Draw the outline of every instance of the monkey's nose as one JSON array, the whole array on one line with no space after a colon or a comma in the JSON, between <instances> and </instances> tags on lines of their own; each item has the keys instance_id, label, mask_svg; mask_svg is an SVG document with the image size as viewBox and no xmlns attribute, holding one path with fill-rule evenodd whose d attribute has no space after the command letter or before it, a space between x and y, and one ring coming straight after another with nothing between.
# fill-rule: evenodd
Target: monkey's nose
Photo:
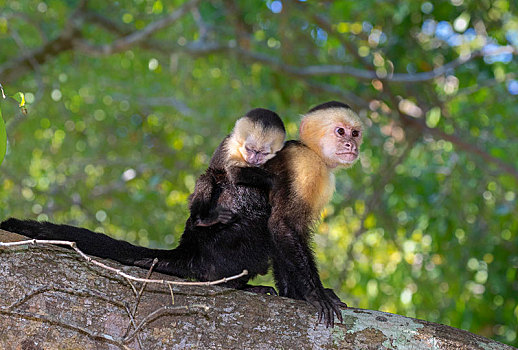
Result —
<instances>
[{"instance_id":1,"label":"monkey's nose","mask_svg":"<svg viewBox=\"0 0 518 350\"><path fill-rule=\"evenodd\" d=\"M257 166L261 164L261 158L257 153L251 152L253 153L249 153L247 158L246 160L248 164L255 166Z\"/></svg>"},{"instance_id":2,"label":"monkey's nose","mask_svg":"<svg viewBox=\"0 0 518 350\"><path fill-rule=\"evenodd\" d=\"M349 142L345 141L343 145L345 151L350 152L357 152L357 147L355 143L353 142Z\"/></svg>"}]
</instances>

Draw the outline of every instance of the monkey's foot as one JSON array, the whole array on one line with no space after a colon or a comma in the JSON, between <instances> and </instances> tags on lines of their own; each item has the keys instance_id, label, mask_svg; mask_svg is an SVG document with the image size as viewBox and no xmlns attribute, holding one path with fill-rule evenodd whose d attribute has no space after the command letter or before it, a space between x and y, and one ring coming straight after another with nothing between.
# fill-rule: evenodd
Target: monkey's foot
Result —
<instances>
[{"instance_id":1,"label":"monkey's foot","mask_svg":"<svg viewBox=\"0 0 518 350\"><path fill-rule=\"evenodd\" d=\"M333 290L329 288L325 288L324 290L325 294L329 297L334 304L342 308L346 308L348 307L346 303L342 302L339 297L335 294Z\"/></svg>"},{"instance_id":2,"label":"monkey's foot","mask_svg":"<svg viewBox=\"0 0 518 350\"><path fill-rule=\"evenodd\" d=\"M328 290L321 288L323 289L317 289L312 291L305 296L304 299L317 308L318 314L318 319L317 323L321 322L325 323L326 327L334 327L334 321L335 315L342 324L343 322L343 318L341 313L340 308L335 299L339 299L331 289L332 296L330 296L330 292ZM341 305L343 303L340 301Z\"/></svg>"}]
</instances>

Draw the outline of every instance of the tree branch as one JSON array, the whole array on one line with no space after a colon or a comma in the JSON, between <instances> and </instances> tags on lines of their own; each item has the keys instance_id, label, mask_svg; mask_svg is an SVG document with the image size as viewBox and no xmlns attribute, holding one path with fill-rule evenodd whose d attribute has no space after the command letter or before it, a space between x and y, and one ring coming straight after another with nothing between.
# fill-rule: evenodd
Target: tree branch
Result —
<instances>
[{"instance_id":1,"label":"tree branch","mask_svg":"<svg viewBox=\"0 0 518 350\"><path fill-rule=\"evenodd\" d=\"M79 28L82 22L81 17L83 12L86 8L87 0L82 0L67 22L61 33L58 37L31 51L21 56L8 61L0 66L0 75L3 83L7 83L18 78L36 66L41 65L60 54L73 48L73 43L76 38L80 36Z\"/></svg>"},{"instance_id":2,"label":"tree branch","mask_svg":"<svg viewBox=\"0 0 518 350\"><path fill-rule=\"evenodd\" d=\"M131 318L125 305L136 298L123 279L101 273L67 254L68 258L56 259L56 252L63 254L62 248L54 247L48 250L22 249L0 252L0 263L2 270L0 317L0 348L36 348L36 342L50 348L70 347L75 348L106 348L109 344L124 348L139 349L135 336L141 335L142 349L205 348L327 348L353 349L364 348L385 348L387 344L395 348L429 348L431 343L438 349L483 348L512 350L510 346L455 328L383 312L350 308L341 311L345 322L330 328L316 323L315 308L306 302L215 287L203 287L175 286L178 302L172 306L169 293L164 292L162 286L149 286L143 294L134 323L136 327L128 335L124 335ZM0 238L8 241L19 238L11 236L0 230ZM125 267L129 271L140 273L141 269L134 267ZM15 305L14 309L7 309L8 305ZM95 292L83 292L86 288Z\"/></svg>"},{"instance_id":3,"label":"tree branch","mask_svg":"<svg viewBox=\"0 0 518 350\"><path fill-rule=\"evenodd\" d=\"M82 51L91 55L96 56L110 55L116 53L126 50L132 46L140 43L158 31L171 25L181 18L200 2L200 0L190 0L184 4L175 11L163 18L149 24L141 30L133 32L108 44L98 46L90 44L85 41L76 41L75 44Z\"/></svg>"},{"instance_id":4,"label":"tree branch","mask_svg":"<svg viewBox=\"0 0 518 350\"><path fill-rule=\"evenodd\" d=\"M390 74L386 77L381 77L374 71L339 65L315 65L300 67L285 64L274 57L259 53L235 48L234 51L243 57L269 65L288 74L299 76L319 76L342 75L349 76L363 80L370 80L375 79L397 83L417 83L432 80L478 57L508 53L516 54L516 50L510 46L505 46L485 55L482 50L476 51L468 55L460 57L431 71L412 74L400 73L396 73Z\"/></svg>"}]
</instances>

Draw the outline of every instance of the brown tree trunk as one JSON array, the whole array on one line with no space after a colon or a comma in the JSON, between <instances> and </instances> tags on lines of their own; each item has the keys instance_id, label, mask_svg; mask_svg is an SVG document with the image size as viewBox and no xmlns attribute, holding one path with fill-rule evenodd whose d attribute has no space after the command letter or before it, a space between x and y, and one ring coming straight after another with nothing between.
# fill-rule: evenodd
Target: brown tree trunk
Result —
<instances>
[{"instance_id":1,"label":"brown tree trunk","mask_svg":"<svg viewBox=\"0 0 518 350\"><path fill-rule=\"evenodd\" d=\"M455 328L383 312L350 308L343 311L344 323L331 328L316 324L316 313L313 307L304 302L279 297L259 295L217 287L174 286L172 292L165 285L147 285L139 300L137 296L142 284L133 283L134 289L126 279L89 263L70 250L52 246L22 246L14 248L0 248L0 349L180 349L189 348L212 349L452 349L513 349L508 346ZM117 267L134 276L145 277L146 271L133 267L124 267L109 261L109 265ZM0 230L0 241L4 242L21 240L25 237ZM153 274L153 278L173 279L168 276Z\"/></svg>"}]
</instances>

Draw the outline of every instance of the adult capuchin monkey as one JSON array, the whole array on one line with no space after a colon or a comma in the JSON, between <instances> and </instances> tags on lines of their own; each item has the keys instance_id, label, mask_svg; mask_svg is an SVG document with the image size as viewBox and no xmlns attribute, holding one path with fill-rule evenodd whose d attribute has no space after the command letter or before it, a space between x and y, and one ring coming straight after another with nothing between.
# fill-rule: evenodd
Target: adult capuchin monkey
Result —
<instances>
[{"instance_id":1,"label":"adult capuchin monkey","mask_svg":"<svg viewBox=\"0 0 518 350\"><path fill-rule=\"evenodd\" d=\"M11 218L1 223L0 228L36 239L66 240L76 242L79 249L88 254L117 261L124 264L150 268L154 259L159 258L154 271L185 278L191 278L202 281L216 280L241 273L246 268L248 275L225 283L229 287L263 293L275 293L274 288L248 285L248 280L258 275L267 273L273 251L271 237L268 231L268 220L271 210L268 195L274 180L271 174L259 167L275 156L284 145L285 135L284 125L278 114L266 109L258 108L250 111L237 121L231 134L224 139L215 152L206 171L197 180L193 194L189 198L190 216L187 220L184 231L177 248L170 250L152 249L141 247L81 228L71 226Z\"/></svg>"},{"instance_id":2,"label":"adult capuchin monkey","mask_svg":"<svg viewBox=\"0 0 518 350\"><path fill-rule=\"evenodd\" d=\"M273 159L266 163L265 168L275 174L276 178L270 197L272 208L269 226L274 241L273 270L279 295L308 301L319 310L319 322L323 320L327 326L334 326L334 313L342 321L340 307L346 307L331 289L325 289L320 280L313 253L310 247L311 227L318 220L321 210L329 201L335 189L334 171L339 168L348 168L357 161L362 140L362 123L356 113L352 111L348 105L338 102L332 101L316 106L303 116L300 127L300 141L288 141L283 149Z\"/></svg>"}]
</instances>

